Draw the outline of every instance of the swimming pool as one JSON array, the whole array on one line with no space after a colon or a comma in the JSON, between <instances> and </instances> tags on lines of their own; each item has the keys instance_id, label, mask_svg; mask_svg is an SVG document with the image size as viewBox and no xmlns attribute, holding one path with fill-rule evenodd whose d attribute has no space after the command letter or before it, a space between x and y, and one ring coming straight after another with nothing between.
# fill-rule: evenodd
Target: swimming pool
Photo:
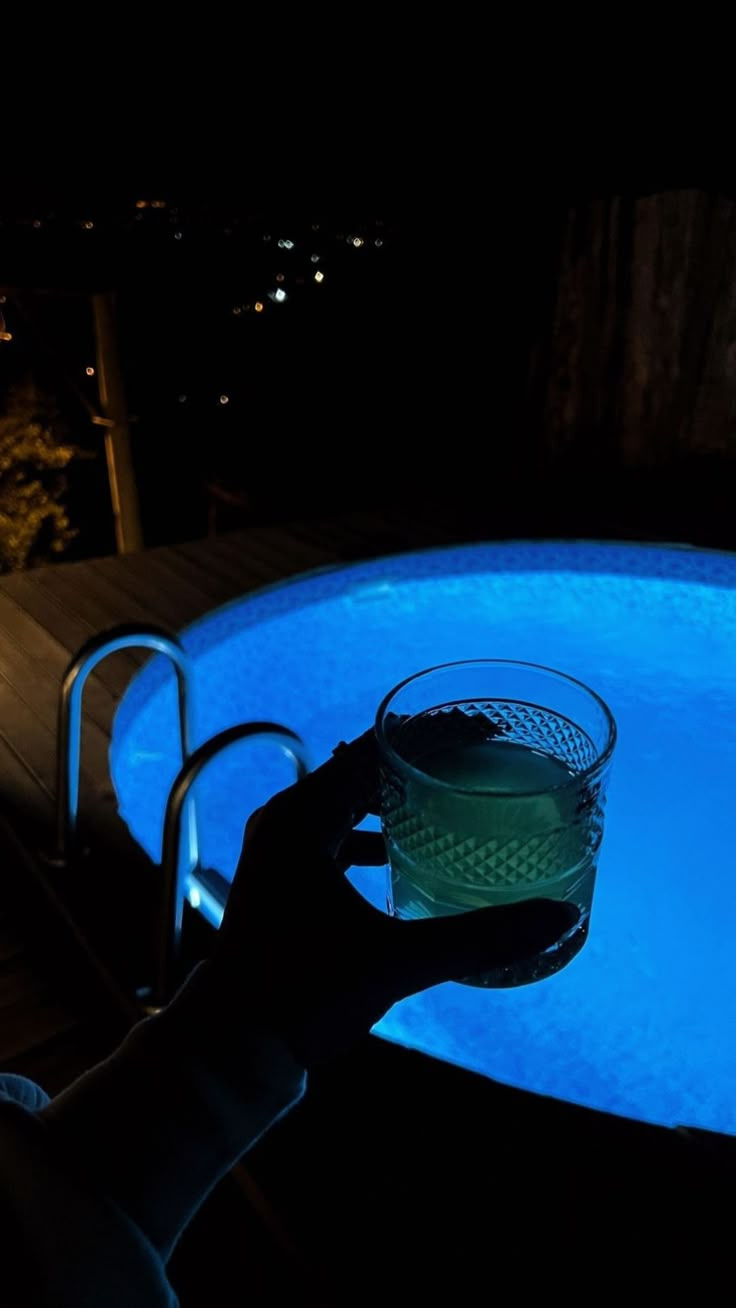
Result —
<instances>
[{"instance_id":1,"label":"swimming pool","mask_svg":"<svg viewBox=\"0 0 736 1308\"><path fill-rule=\"evenodd\" d=\"M195 744L239 721L269 719L292 727L304 738L314 764L327 757L335 743L367 728L385 691L422 666L468 658L511 658L557 667L592 685L610 705L620 727L590 937L583 951L564 971L536 986L494 993L447 984L398 1005L377 1027L378 1034L520 1087L650 1122L693 1125L736 1133L736 993L732 963L736 926L734 783L736 779L736 556L687 549L577 543L473 545L400 556L312 574L246 597L206 616L182 634L192 661ZM135 678L117 710L110 762L121 813L136 840L158 861L166 797L180 764L174 678L166 661L157 656ZM247 813L292 778L290 764L267 743L246 743L213 762L196 786L202 863L232 878ZM362 872L358 884L375 902L384 901L381 873ZM194 885L194 903L216 915Z\"/></svg>"}]
</instances>

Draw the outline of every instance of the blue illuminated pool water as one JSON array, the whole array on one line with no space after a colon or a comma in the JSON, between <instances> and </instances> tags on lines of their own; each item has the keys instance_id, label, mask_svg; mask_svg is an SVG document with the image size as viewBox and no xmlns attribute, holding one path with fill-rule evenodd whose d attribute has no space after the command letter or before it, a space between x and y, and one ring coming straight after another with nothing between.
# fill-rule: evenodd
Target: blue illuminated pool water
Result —
<instances>
[{"instance_id":1,"label":"blue illuminated pool water","mask_svg":"<svg viewBox=\"0 0 736 1308\"><path fill-rule=\"evenodd\" d=\"M366 729L385 690L420 667L464 658L512 658L558 667L590 684L610 703L620 730L589 942L568 969L536 986L499 993L446 985L397 1006L377 1027L381 1035L524 1088L648 1121L736 1132L736 981L733 964L736 923L734 790L736 779L736 557L691 550L570 543L474 546L402 556L311 575L254 595L212 613L183 633L194 663L195 743L238 721L271 718L300 732L317 764L338 741ZM179 766L174 677L158 657L136 677L117 712L110 761L120 809L134 836L155 859L160 857L162 819L168 790ZM203 862L232 877L247 813L292 777L287 763L266 744L241 745L213 764L197 787ZM384 900L380 873L371 873L373 900Z\"/></svg>"}]
</instances>

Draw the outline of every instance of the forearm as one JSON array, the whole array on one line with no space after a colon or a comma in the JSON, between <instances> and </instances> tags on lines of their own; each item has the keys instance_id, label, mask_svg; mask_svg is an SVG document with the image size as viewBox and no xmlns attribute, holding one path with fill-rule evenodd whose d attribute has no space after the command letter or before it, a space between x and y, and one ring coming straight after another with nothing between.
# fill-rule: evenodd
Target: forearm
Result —
<instances>
[{"instance_id":1,"label":"forearm","mask_svg":"<svg viewBox=\"0 0 736 1308\"><path fill-rule=\"evenodd\" d=\"M165 1261L180 1233L213 1186L274 1121L302 1096L306 1077L282 1043L255 1022L241 1021L229 1039L224 1022L220 1024L216 995L211 995L206 964L197 971L166 1011L138 1025L114 1054L55 1099L43 1114L49 1129L75 1169L101 1188L137 1225Z\"/></svg>"}]
</instances>

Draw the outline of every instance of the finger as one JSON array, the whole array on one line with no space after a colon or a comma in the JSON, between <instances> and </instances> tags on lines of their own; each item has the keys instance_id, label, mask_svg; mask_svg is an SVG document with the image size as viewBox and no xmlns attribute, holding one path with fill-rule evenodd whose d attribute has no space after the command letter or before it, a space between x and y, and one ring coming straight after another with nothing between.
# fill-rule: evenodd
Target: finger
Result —
<instances>
[{"instance_id":1,"label":"finger","mask_svg":"<svg viewBox=\"0 0 736 1308\"><path fill-rule=\"evenodd\" d=\"M384 838L380 832L353 830L348 833L340 846L337 859L342 871L351 866L378 866L385 865L387 861L387 856Z\"/></svg>"},{"instance_id":2,"label":"finger","mask_svg":"<svg viewBox=\"0 0 736 1308\"><path fill-rule=\"evenodd\" d=\"M361 820L377 797L379 786L379 759L375 732L371 729L348 744L340 744L329 760L299 783L296 791L327 828L346 820L351 824Z\"/></svg>"},{"instance_id":3,"label":"finger","mask_svg":"<svg viewBox=\"0 0 736 1308\"><path fill-rule=\"evenodd\" d=\"M536 899L500 907L493 907L450 916L403 922L395 937L397 980L403 996L448 980L457 980L473 974L525 961L556 944L579 920L579 910L573 904L543 899Z\"/></svg>"},{"instance_id":4,"label":"finger","mask_svg":"<svg viewBox=\"0 0 736 1308\"><path fill-rule=\"evenodd\" d=\"M335 859L347 833L366 816L370 801L377 797L379 786L378 749L372 729L349 744L341 744L326 763L288 788L274 795L247 825L242 856L248 852L252 855L263 843L276 838L282 851L288 847L322 849Z\"/></svg>"}]
</instances>

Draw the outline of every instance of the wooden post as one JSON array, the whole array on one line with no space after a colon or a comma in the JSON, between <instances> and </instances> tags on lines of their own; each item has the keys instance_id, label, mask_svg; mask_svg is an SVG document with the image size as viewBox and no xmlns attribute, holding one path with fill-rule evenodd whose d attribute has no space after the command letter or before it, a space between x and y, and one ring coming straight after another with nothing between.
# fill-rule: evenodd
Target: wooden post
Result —
<instances>
[{"instance_id":1,"label":"wooden post","mask_svg":"<svg viewBox=\"0 0 736 1308\"><path fill-rule=\"evenodd\" d=\"M92 295L96 345L98 385L101 409L106 419L105 448L114 519L117 550L120 554L141 550L143 543L138 494L132 458L129 425L118 345L113 294L106 292Z\"/></svg>"}]
</instances>

